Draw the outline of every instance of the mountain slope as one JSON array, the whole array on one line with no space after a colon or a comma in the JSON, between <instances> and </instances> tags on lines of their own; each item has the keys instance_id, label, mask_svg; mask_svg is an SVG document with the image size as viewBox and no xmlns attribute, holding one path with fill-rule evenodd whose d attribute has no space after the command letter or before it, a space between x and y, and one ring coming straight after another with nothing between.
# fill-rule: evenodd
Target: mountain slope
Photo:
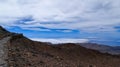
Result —
<instances>
[{"instance_id":1,"label":"mountain slope","mask_svg":"<svg viewBox=\"0 0 120 67\"><path fill-rule=\"evenodd\" d=\"M6 36L11 32L9 32L2 27L0 25L0 39L1 39L5 36Z\"/></svg>"},{"instance_id":2,"label":"mountain slope","mask_svg":"<svg viewBox=\"0 0 120 67\"><path fill-rule=\"evenodd\" d=\"M11 34L8 36L4 36L4 38L0 39L0 41L1 45L0 46L3 45L3 43L1 42L7 41L4 44L6 47L1 48L4 50L4 49L7 50L3 52L6 53L2 55L6 55L5 59L4 60L7 66L5 67L116 67L120 66L119 61L120 63L120 57L118 56L108 54L104 54L99 52L95 50L87 49L79 45L74 44L70 43L64 44L52 45L48 43L39 42L33 41L25 37L21 34ZM7 40L3 39L5 38L9 38ZM2 34L1 36L3 36ZM3 65L2 67L4 67Z\"/></svg>"},{"instance_id":3,"label":"mountain slope","mask_svg":"<svg viewBox=\"0 0 120 67\"><path fill-rule=\"evenodd\" d=\"M97 50L103 53L109 53L115 55L120 55L120 46L113 46L101 45L93 43L80 43L82 44L78 44L80 45L87 48Z\"/></svg>"}]
</instances>

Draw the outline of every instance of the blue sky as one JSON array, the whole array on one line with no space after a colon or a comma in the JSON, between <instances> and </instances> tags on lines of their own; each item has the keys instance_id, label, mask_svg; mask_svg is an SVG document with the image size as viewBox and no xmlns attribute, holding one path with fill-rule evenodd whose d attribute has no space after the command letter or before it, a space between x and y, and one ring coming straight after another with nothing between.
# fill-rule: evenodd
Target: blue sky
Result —
<instances>
[{"instance_id":1,"label":"blue sky","mask_svg":"<svg viewBox=\"0 0 120 67\"><path fill-rule=\"evenodd\" d=\"M47 39L52 39L52 41L60 39L63 39L62 42L64 41L69 42L67 41L76 42L92 42L104 44L109 45L120 45L120 35L119 37L120 31L120 1L118 0L0 0L0 25L4 26L7 29L12 32L15 32L22 33L29 38L37 40L41 40L43 39L47 41Z\"/></svg>"}]
</instances>

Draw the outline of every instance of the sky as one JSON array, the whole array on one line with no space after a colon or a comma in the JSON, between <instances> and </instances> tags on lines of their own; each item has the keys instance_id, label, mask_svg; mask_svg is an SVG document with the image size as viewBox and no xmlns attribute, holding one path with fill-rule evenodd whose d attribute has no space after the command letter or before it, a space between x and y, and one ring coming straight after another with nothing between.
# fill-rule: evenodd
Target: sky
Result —
<instances>
[{"instance_id":1,"label":"sky","mask_svg":"<svg viewBox=\"0 0 120 67\"><path fill-rule=\"evenodd\" d=\"M120 0L0 0L0 25L4 27L8 30L12 32L22 33L27 37L33 40L42 41L58 42L62 42L64 43L69 42L78 43L78 42L82 43L86 42L90 42L108 45L115 45L119 46L120 44L120 35L119 37L120 31Z\"/></svg>"}]
</instances>

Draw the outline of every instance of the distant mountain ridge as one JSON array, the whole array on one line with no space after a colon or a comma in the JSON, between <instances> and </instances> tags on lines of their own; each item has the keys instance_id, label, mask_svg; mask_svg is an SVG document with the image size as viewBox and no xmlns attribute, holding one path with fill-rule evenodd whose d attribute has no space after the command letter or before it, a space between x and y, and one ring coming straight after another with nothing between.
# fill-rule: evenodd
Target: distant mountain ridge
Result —
<instances>
[{"instance_id":1,"label":"distant mountain ridge","mask_svg":"<svg viewBox=\"0 0 120 67\"><path fill-rule=\"evenodd\" d=\"M3 30L5 28L1 28L0 36L0 67L116 67L120 66L120 56L118 55L113 55L105 53L100 53L99 51L95 50L88 49L79 45L73 44L74 43L69 43L63 44L53 45L49 43L45 43L41 42L33 41L25 37L24 35L15 33L8 32Z\"/></svg>"},{"instance_id":2,"label":"distant mountain ridge","mask_svg":"<svg viewBox=\"0 0 120 67\"><path fill-rule=\"evenodd\" d=\"M120 46L114 46L102 45L94 43L80 43L81 46L91 49L97 50L103 53L109 53L115 55L120 55Z\"/></svg>"}]
</instances>

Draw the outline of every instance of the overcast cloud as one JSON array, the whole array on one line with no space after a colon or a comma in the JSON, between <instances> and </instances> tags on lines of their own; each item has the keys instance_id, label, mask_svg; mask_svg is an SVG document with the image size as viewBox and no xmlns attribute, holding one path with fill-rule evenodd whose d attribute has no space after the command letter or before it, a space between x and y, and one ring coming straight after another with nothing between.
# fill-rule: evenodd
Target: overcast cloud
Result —
<instances>
[{"instance_id":1,"label":"overcast cloud","mask_svg":"<svg viewBox=\"0 0 120 67\"><path fill-rule=\"evenodd\" d=\"M80 30L89 32L92 31L115 31L117 30L113 27L120 25L120 0L0 0L0 25L9 26L17 26L22 28L25 29L35 30L36 28L33 27L43 27L53 29L70 29L75 30L73 29ZM30 21L21 21L25 18L28 18L29 20ZM30 29L30 27L34 28L35 29ZM31 18L33 20L30 20ZM57 23L52 23L55 22ZM44 29L39 29L42 30Z\"/></svg>"}]
</instances>

